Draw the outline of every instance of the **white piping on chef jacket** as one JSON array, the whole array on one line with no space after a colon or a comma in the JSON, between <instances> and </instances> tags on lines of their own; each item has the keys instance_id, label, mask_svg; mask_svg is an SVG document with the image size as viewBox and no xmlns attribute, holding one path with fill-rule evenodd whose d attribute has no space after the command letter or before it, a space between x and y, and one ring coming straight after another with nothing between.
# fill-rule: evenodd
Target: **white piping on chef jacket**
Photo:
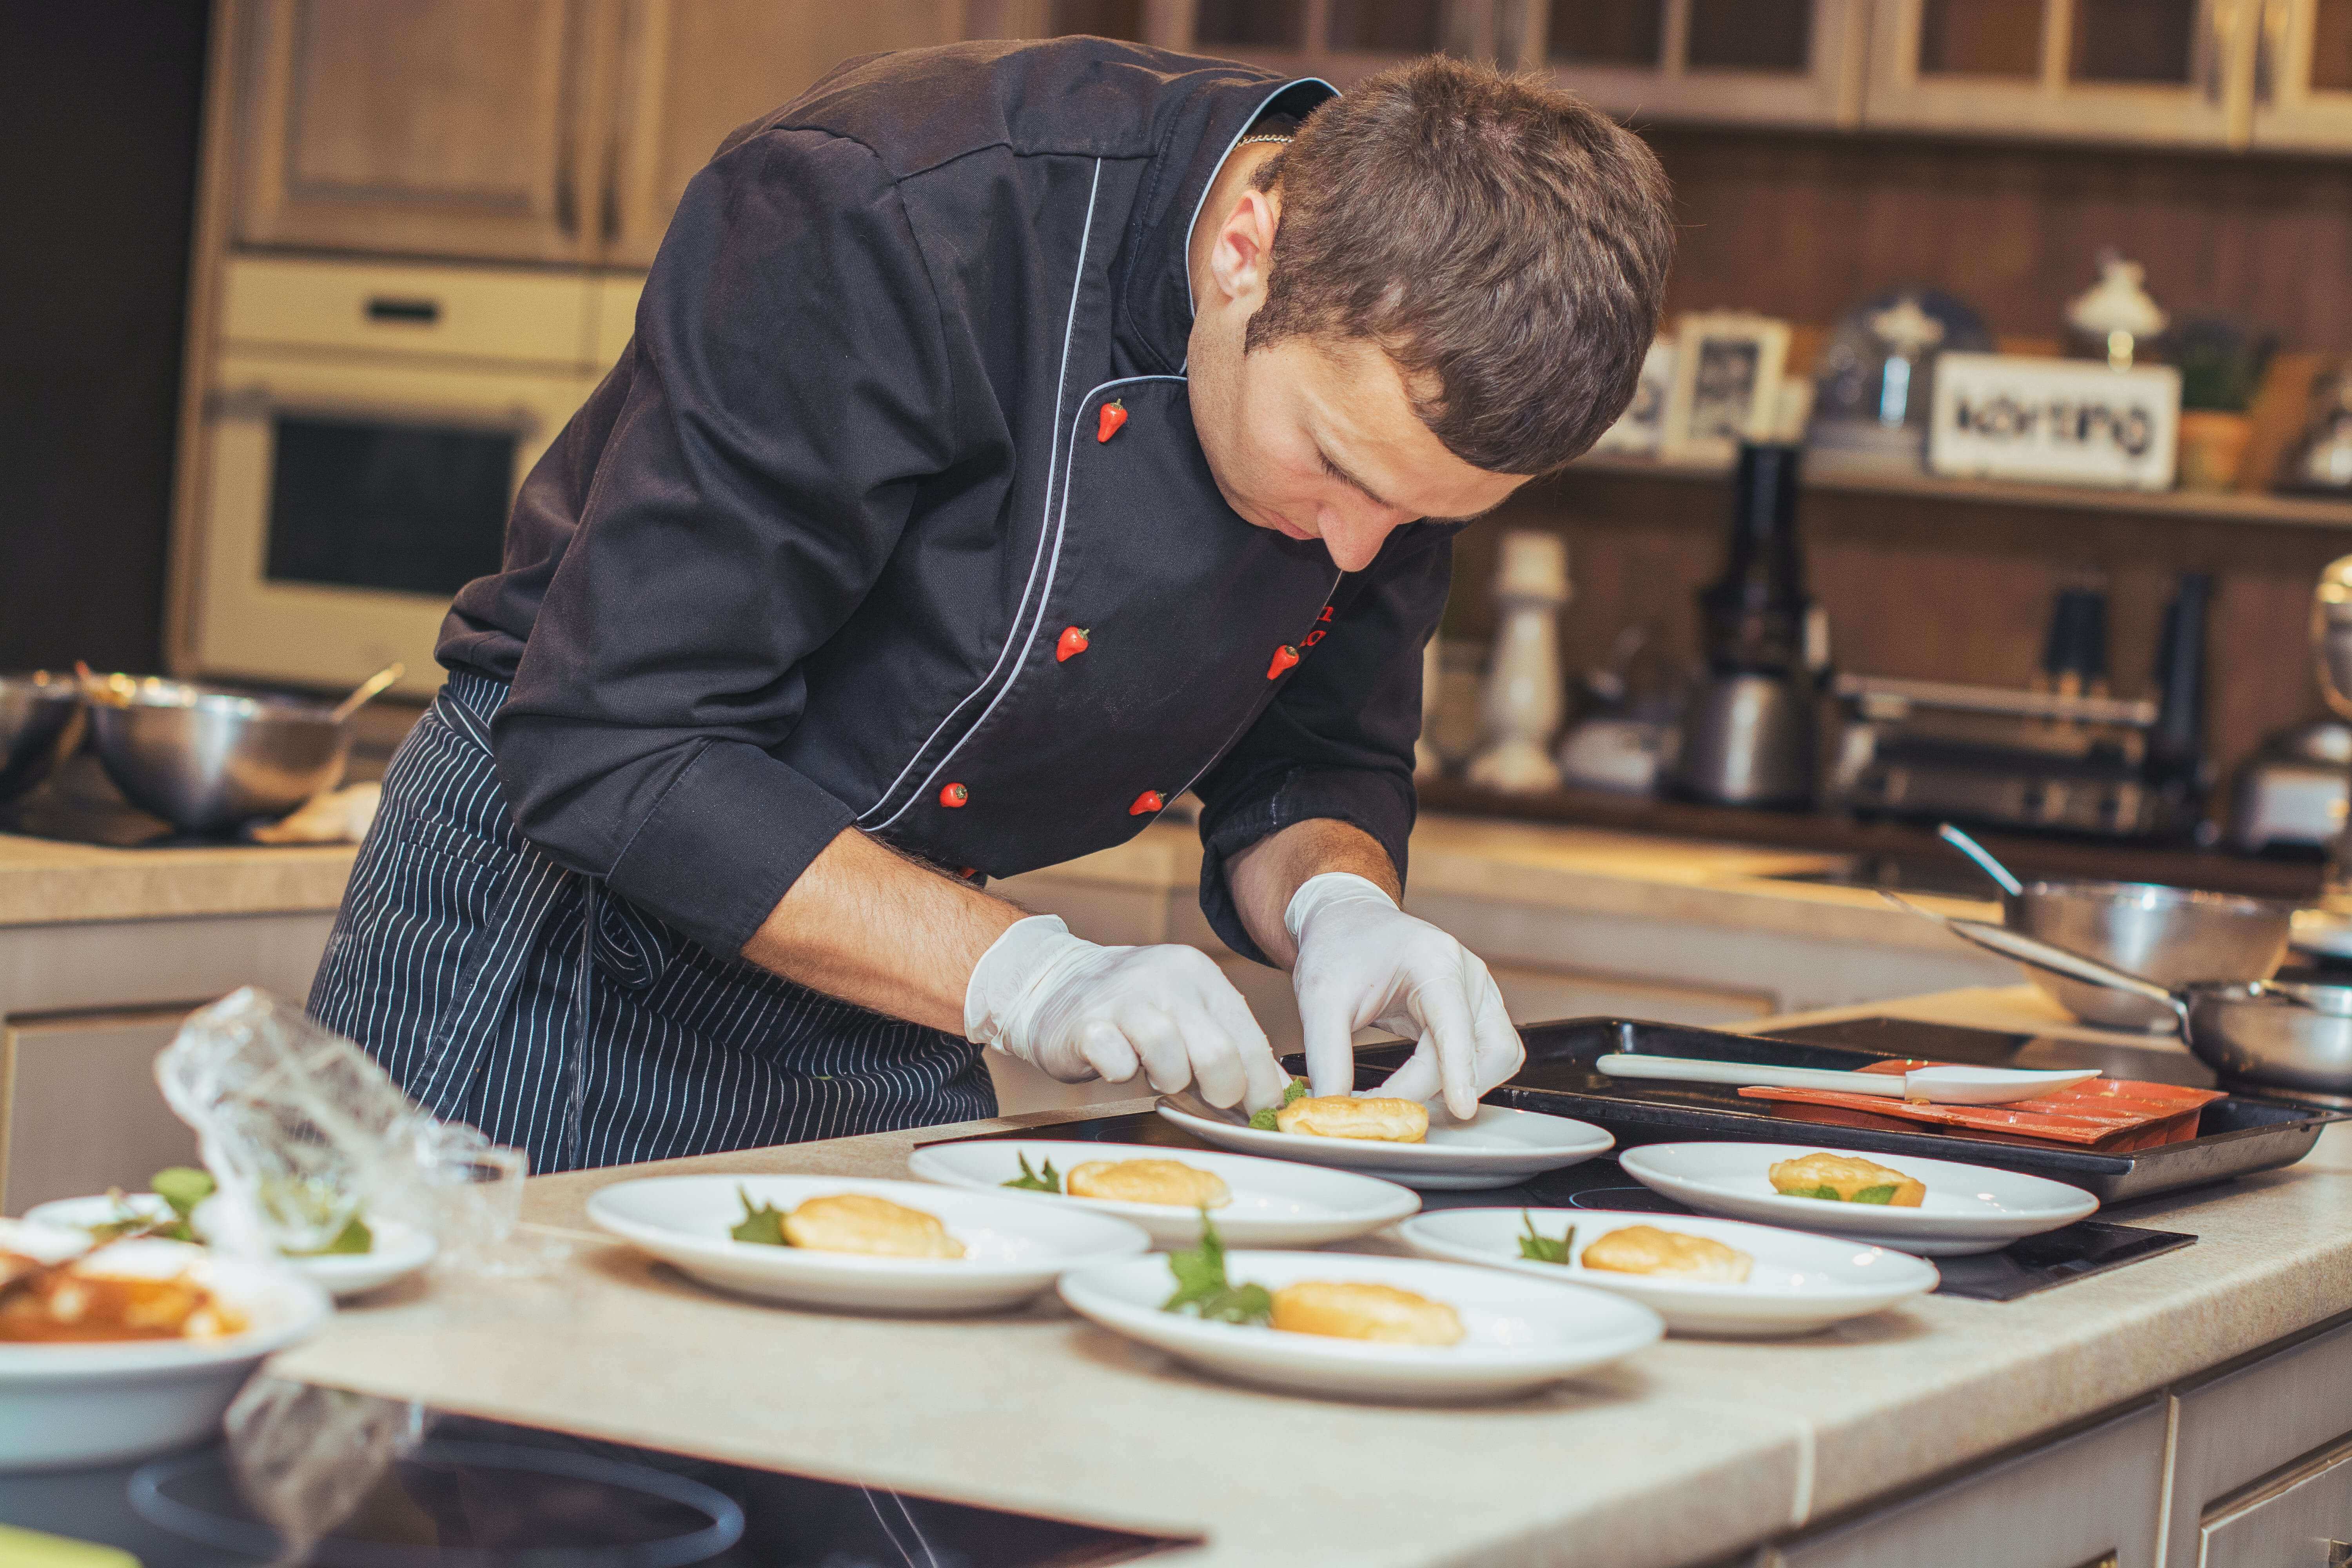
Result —
<instances>
[{"instance_id":1,"label":"white piping on chef jacket","mask_svg":"<svg viewBox=\"0 0 2352 1568\"><path fill-rule=\"evenodd\" d=\"M1064 471L1062 494L1052 531L1052 544L1044 590L1038 604L1038 622L1043 623L1057 573L1060 550L1065 536L1070 493L1074 488L1075 451L1086 408L1103 391L1120 386L1160 381L1186 382L1183 375L1154 374L1113 379L1094 386L1081 398L1079 410L1072 416L1070 439L1074 458L1071 468ZM904 804L872 831L887 828L925 795L971 735L983 727L987 719L1018 682L1018 665L1012 675L976 720L947 752ZM1034 630L1015 639L1024 646Z\"/></svg>"},{"instance_id":2,"label":"white piping on chef jacket","mask_svg":"<svg viewBox=\"0 0 2352 1568\"><path fill-rule=\"evenodd\" d=\"M1223 165L1250 127L1276 100L1296 88L1309 83L1323 86L1337 97L1339 90L1322 78L1301 78L1286 83L1270 93L1242 122L1218 161L1217 170L1204 184L1186 229L1184 278L1186 283L1188 315L1197 316L1197 307L1192 289L1189 261L1192 240L1207 196ZM1189 339L1186 359L1180 370L1189 369Z\"/></svg>"},{"instance_id":3,"label":"white piping on chef jacket","mask_svg":"<svg viewBox=\"0 0 2352 1568\"><path fill-rule=\"evenodd\" d=\"M1059 453L1058 444L1049 441L1049 463L1040 540L1015 616L1013 630L985 678L950 710L909 757L898 773L860 817L860 824L881 807L898 788L920 757L953 722L967 705L986 691L1003 668L1007 658L1025 645L1032 632L1023 630L1032 590L1036 586L1038 567L1046 559L1048 535L1053 533L1054 486ZM1098 192L1102 159L1096 159L1073 289L1067 312L1056 390L1055 425L1059 426L1066 389L1067 363L1074 331L1076 311L1084 288L1086 264ZM919 788L891 816L871 829L877 831L896 821L922 792ZM1042 616L1045 606L1041 598L1038 614Z\"/></svg>"}]
</instances>

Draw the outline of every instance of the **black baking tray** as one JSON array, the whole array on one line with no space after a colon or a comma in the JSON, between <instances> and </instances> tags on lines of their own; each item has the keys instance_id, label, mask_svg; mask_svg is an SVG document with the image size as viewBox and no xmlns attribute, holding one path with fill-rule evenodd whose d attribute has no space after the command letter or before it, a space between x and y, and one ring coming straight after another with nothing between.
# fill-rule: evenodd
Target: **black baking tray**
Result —
<instances>
[{"instance_id":1,"label":"black baking tray","mask_svg":"<svg viewBox=\"0 0 2352 1568\"><path fill-rule=\"evenodd\" d=\"M2204 1106L2195 1139L2126 1153L1996 1142L1936 1127L1897 1131L1840 1126L1779 1113L1771 1101L1741 1099L1734 1087L1610 1078L1593 1069L1594 1058L1613 1052L1848 1070L1895 1057L2027 1068L2094 1066L2115 1077L2213 1087L2213 1078L2192 1058L2120 1037L2114 1045L1873 1017L1777 1035L1749 1036L1640 1020L1591 1016L1522 1027L1528 1060L1514 1079L1485 1098L1493 1104L1576 1118L1607 1129L1622 1148L1654 1142L1703 1141L1791 1142L1961 1161L2047 1177L2084 1188L2109 1205L2284 1166L2308 1154L2321 1130L2344 1113L2234 1094ZM1358 1087L1373 1088L1407 1056L1411 1046L1397 1044L1357 1049Z\"/></svg>"}]
</instances>

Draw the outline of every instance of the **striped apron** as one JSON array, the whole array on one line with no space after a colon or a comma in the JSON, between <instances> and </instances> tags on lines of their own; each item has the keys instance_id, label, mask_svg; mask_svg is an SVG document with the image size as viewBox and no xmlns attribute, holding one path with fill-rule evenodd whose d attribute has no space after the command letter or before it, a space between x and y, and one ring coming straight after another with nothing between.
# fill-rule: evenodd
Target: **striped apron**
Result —
<instances>
[{"instance_id":1,"label":"striped apron","mask_svg":"<svg viewBox=\"0 0 2352 1568\"><path fill-rule=\"evenodd\" d=\"M649 1161L992 1115L996 1099L979 1046L940 1031L882 1016L706 950L585 875L562 868L525 841L513 825L494 769L488 723L508 693L503 681L457 671L396 753L308 1004L318 1021L358 1041L426 1110L528 1151L534 1173Z\"/></svg>"}]
</instances>

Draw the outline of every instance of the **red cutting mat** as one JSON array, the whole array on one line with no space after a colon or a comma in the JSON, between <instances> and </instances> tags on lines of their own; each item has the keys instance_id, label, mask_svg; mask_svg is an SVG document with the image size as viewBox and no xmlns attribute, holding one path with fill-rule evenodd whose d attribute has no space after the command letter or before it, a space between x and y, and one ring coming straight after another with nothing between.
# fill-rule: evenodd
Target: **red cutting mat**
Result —
<instances>
[{"instance_id":1,"label":"red cutting mat","mask_svg":"<svg viewBox=\"0 0 2352 1568\"><path fill-rule=\"evenodd\" d=\"M2056 1144L2121 1152L2194 1140L2202 1106L2223 1096L2221 1091L2142 1081L2101 1078L2031 1100L1992 1106L1940 1105L1843 1092L1762 1087L1742 1088L1740 1097L1773 1100L1791 1118L1885 1131L1903 1131L1907 1124L1938 1125L1991 1141L2042 1145ZM1858 1070L1898 1074L1937 1064L1921 1060L1886 1060Z\"/></svg>"}]
</instances>

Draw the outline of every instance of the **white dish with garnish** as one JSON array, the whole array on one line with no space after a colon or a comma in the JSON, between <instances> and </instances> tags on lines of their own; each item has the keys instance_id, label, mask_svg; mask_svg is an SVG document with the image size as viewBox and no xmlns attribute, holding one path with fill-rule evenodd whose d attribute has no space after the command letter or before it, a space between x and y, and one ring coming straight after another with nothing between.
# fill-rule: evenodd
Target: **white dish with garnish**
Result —
<instances>
[{"instance_id":1,"label":"white dish with garnish","mask_svg":"<svg viewBox=\"0 0 2352 1568\"><path fill-rule=\"evenodd\" d=\"M1141 1254L1150 1243L1142 1230L1118 1218L1073 1205L1057 1208L1013 1196L903 1181L791 1175L676 1175L620 1182L595 1192L586 1205L591 1222L704 1283L761 1300L848 1310L922 1313L987 1311L1017 1306L1045 1291L1065 1270ZM810 1199L848 1194L870 1195L934 1216L966 1250L961 1258L891 1257L735 1240L730 1233L752 1205L789 1212Z\"/></svg>"},{"instance_id":2,"label":"white dish with garnish","mask_svg":"<svg viewBox=\"0 0 2352 1568\"><path fill-rule=\"evenodd\" d=\"M1221 1149L1375 1175L1412 1187L1434 1191L1479 1190L1516 1184L1541 1173L1570 1166L1609 1152L1613 1137L1601 1128L1577 1120L1483 1104L1474 1119L1457 1121L1441 1105L1430 1107L1430 1123L1424 1142L1402 1142L1281 1132L1197 1115L1162 1100L1158 1113L1184 1131Z\"/></svg>"},{"instance_id":3,"label":"white dish with garnish","mask_svg":"<svg viewBox=\"0 0 2352 1568\"><path fill-rule=\"evenodd\" d=\"M1418 1256L1505 1269L1538 1279L1551 1278L1609 1291L1653 1308L1674 1332L1727 1337L1778 1337L1812 1332L1842 1321L1869 1315L1934 1289L1939 1279L1935 1267L1918 1257L1860 1242L1727 1219L1628 1211L1496 1208L1448 1210L1419 1215L1400 1226L1400 1238ZM1747 1279L1736 1283L1667 1273L1637 1274L1580 1266L1584 1247L1619 1230L1642 1226L1712 1240L1747 1254L1752 1261ZM1525 1258L1520 1243L1532 1224L1537 1237L1557 1243L1574 1226L1573 1262L1564 1264Z\"/></svg>"},{"instance_id":4,"label":"white dish with garnish","mask_svg":"<svg viewBox=\"0 0 2352 1568\"><path fill-rule=\"evenodd\" d=\"M320 1287L283 1268L218 1256L184 1243L144 1239L119 1241L89 1260L89 1273L168 1279L185 1272L243 1323L236 1331L210 1337L79 1342L0 1342L0 1471L68 1468L121 1462L186 1445L214 1434L229 1403L262 1358L306 1336L333 1310ZM84 1232L0 1219L0 1248L54 1263L89 1248Z\"/></svg>"},{"instance_id":5,"label":"white dish with garnish","mask_svg":"<svg viewBox=\"0 0 2352 1568\"><path fill-rule=\"evenodd\" d=\"M1892 1168L1924 1184L1927 1192L1916 1208L1781 1194L1773 1188L1768 1173L1771 1164L1824 1152L1815 1145L1735 1142L1652 1143L1626 1151L1618 1157L1623 1170L1654 1191L1706 1213L1807 1231L1832 1233L1915 1255L1961 1256L1993 1251L2017 1240L2080 1221L2098 1210L2098 1199L2084 1190L2037 1176L1972 1164L1909 1156L1888 1156Z\"/></svg>"},{"instance_id":6,"label":"white dish with garnish","mask_svg":"<svg viewBox=\"0 0 2352 1568\"><path fill-rule=\"evenodd\" d=\"M1051 1161L1060 1177L1079 1164L1097 1161L1171 1160L1216 1175L1226 1184L1231 1200L1210 1212L1225 1244L1236 1247L1311 1247L1366 1235L1418 1211L1421 1200L1404 1186L1374 1177L1241 1155L1160 1146L1072 1141L983 1139L929 1145L909 1158L910 1173L926 1181L977 1191L1013 1191L1003 1184L1022 1176L1022 1160L1036 1174ZM1159 1247L1193 1247L1202 1234L1198 1208L1127 1202L1027 1191L1017 1195L1108 1214L1141 1226Z\"/></svg>"},{"instance_id":7,"label":"white dish with garnish","mask_svg":"<svg viewBox=\"0 0 2352 1568\"><path fill-rule=\"evenodd\" d=\"M1371 1283L1404 1289L1454 1309L1465 1334L1457 1344L1436 1346L1383 1343L1213 1321L1160 1310L1175 1287L1167 1258L1157 1255L1073 1272L1061 1281L1062 1297L1074 1310L1103 1326L1212 1373L1265 1386L1341 1398L1426 1401L1496 1398L1522 1394L1613 1362L1655 1342L1664 1332L1659 1315L1641 1304L1600 1291L1454 1263L1357 1254L1237 1250L1228 1254L1228 1272L1234 1286L1259 1285L1270 1291L1307 1280Z\"/></svg>"},{"instance_id":8,"label":"white dish with garnish","mask_svg":"<svg viewBox=\"0 0 2352 1568\"><path fill-rule=\"evenodd\" d=\"M438 1248L431 1234L395 1220L370 1219L367 1223L372 1243L367 1252L288 1256L279 1259L287 1268L316 1283L340 1301L374 1291L420 1270L431 1262ZM26 1221L85 1232L130 1217L167 1223L173 1216L169 1203L154 1193L57 1199L26 1211ZM204 1213L215 1200L208 1199L193 1216L200 1241L203 1237Z\"/></svg>"}]
</instances>

